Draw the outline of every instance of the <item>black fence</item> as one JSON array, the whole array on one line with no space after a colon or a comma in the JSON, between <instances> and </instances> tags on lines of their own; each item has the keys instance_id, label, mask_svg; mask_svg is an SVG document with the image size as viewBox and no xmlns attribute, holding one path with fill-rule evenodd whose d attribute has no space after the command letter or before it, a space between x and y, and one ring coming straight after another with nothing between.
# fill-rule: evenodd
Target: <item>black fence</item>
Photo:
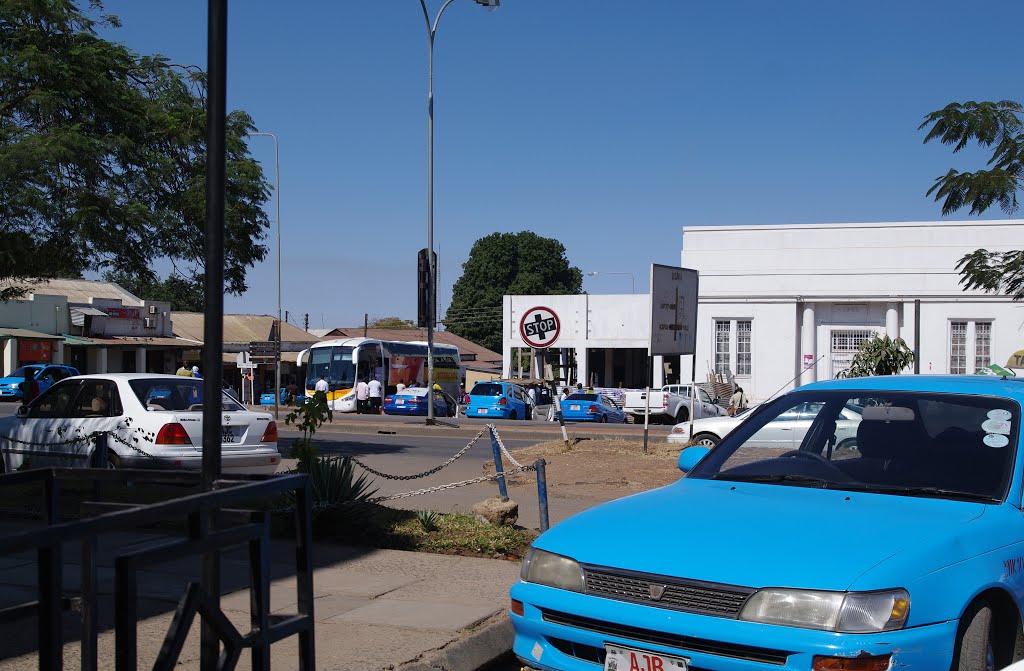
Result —
<instances>
[{"instance_id":1,"label":"black fence","mask_svg":"<svg viewBox=\"0 0 1024 671\"><path fill-rule=\"evenodd\" d=\"M98 670L99 600L97 590L97 541L102 535L160 523L186 521L185 534L167 535L144 548L131 548L114 558L114 623L116 671L135 671L138 666L138 570L191 556L203 556L202 580L187 584L153 668L168 671L175 668L188 632L198 614L203 625L201 668L233 670L243 649L250 648L253 671L270 670L270 645L293 635L299 635L298 667L304 671L315 669L311 537L311 498L306 475L246 476L215 480L214 488L144 505L83 500L81 507L97 514L64 522L61 516L61 483L92 481L97 491L117 483L128 486L153 485L201 485L199 472L122 469L38 469L0 475L0 495L6 488L33 484L42 486L44 524L0 538L0 557L32 550L37 554L38 599L0 609L0 627L25 618L38 617L38 669L59 671L63 666L63 612L74 606L81 618L81 671ZM270 615L270 513L263 511L229 509L250 502L271 500L287 492L294 492L295 574L297 585L297 613ZM220 610L220 554L225 548L248 546L250 598L250 631L241 634ZM69 596L63 588L62 548L67 544L81 544L81 594ZM111 668L110 660L104 660L103 669Z\"/></svg>"}]
</instances>

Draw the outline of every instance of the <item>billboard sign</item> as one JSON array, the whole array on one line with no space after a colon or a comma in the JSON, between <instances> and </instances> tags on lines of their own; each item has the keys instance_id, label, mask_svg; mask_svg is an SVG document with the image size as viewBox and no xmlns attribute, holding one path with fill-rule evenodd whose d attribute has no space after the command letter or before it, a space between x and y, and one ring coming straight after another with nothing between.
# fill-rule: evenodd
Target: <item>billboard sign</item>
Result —
<instances>
[{"instance_id":1,"label":"billboard sign","mask_svg":"<svg viewBox=\"0 0 1024 671\"><path fill-rule=\"evenodd\" d=\"M694 354L697 326L698 271L684 268L652 264L651 273L651 322L650 355L681 355Z\"/></svg>"}]
</instances>

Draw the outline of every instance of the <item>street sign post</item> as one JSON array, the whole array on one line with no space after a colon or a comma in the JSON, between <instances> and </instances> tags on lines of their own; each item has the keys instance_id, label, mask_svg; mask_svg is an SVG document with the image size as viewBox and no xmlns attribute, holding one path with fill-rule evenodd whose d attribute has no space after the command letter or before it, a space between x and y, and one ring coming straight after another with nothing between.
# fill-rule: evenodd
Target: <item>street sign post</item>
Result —
<instances>
[{"instance_id":1,"label":"street sign post","mask_svg":"<svg viewBox=\"0 0 1024 671\"><path fill-rule=\"evenodd\" d=\"M275 361L279 352L278 347L278 343L273 341L267 342L249 342L248 354L251 360L268 361Z\"/></svg>"}]
</instances>

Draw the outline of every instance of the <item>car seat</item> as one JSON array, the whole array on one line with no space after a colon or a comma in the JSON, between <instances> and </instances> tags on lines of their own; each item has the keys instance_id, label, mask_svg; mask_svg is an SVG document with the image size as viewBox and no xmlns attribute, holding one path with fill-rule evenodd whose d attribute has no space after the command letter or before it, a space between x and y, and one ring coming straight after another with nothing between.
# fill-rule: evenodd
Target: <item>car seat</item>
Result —
<instances>
[{"instance_id":1,"label":"car seat","mask_svg":"<svg viewBox=\"0 0 1024 671\"><path fill-rule=\"evenodd\" d=\"M92 399L91 404L91 412L89 416L97 417L106 416L106 413L108 405L106 401L98 396Z\"/></svg>"}]
</instances>

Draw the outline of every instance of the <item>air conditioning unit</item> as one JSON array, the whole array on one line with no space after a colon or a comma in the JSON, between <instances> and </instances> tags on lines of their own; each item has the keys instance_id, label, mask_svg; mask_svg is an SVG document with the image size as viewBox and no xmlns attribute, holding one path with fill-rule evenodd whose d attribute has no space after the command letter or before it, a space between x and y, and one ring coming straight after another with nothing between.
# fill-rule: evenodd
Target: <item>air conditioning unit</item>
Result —
<instances>
[{"instance_id":1,"label":"air conditioning unit","mask_svg":"<svg viewBox=\"0 0 1024 671\"><path fill-rule=\"evenodd\" d=\"M156 318L145 317L144 320L144 328L151 329L156 329Z\"/></svg>"},{"instance_id":2,"label":"air conditioning unit","mask_svg":"<svg viewBox=\"0 0 1024 671\"><path fill-rule=\"evenodd\" d=\"M152 315L158 314L157 313L157 306L155 305L152 305L148 306L148 313Z\"/></svg>"}]
</instances>

